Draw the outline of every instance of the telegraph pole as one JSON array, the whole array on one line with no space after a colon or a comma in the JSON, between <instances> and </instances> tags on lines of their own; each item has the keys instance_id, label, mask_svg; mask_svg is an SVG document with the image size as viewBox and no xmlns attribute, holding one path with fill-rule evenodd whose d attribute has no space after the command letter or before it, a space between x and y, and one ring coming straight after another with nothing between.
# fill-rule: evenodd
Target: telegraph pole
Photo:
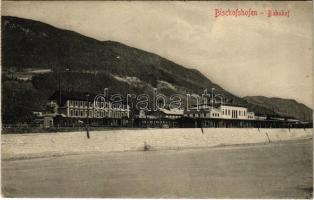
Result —
<instances>
[{"instance_id":1,"label":"telegraph pole","mask_svg":"<svg viewBox=\"0 0 314 200\"><path fill-rule=\"evenodd\" d=\"M61 107L61 73L59 69L58 74L58 83L59 97L59 103Z\"/></svg>"},{"instance_id":2,"label":"telegraph pole","mask_svg":"<svg viewBox=\"0 0 314 200\"><path fill-rule=\"evenodd\" d=\"M90 138L89 131L89 98L90 94L88 93L86 94L87 106L87 117L86 124L87 138L89 139Z\"/></svg>"},{"instance_id":3,"label":"telegraph pole","mask_svg":"<svg viewBox=\"0 0 314 200\"><path fill-rule=\"evenodd\" d=\"M212 109L214 106L214 92L215 88L212 88Z\"/></svg>"}]
</instances>

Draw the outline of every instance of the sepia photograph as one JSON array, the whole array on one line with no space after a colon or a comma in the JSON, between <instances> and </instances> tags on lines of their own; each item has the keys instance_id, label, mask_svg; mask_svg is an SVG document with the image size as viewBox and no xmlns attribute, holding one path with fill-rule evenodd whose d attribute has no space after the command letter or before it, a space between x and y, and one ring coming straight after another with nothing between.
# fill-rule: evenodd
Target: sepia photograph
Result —
<instances>
[{"instance_id":1,"label":"sepia photograph","mask_svg":"<svg viewBox=\"0 0 314 200\"><path fill-rule=\"evenodd\" d=\"M312 72L313 52L312 47L313 1L1 1L1 193L4 198L128 198L223 199L313 199L313 77Z\"/></svg>"}]
</instances>

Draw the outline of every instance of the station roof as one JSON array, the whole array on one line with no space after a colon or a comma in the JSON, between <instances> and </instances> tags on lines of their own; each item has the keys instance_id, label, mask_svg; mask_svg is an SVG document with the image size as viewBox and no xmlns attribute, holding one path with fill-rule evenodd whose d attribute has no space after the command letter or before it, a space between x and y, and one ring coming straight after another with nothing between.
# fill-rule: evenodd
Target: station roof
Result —
<instances>
[{"instance_id":1,"label":"station roof","mask_svg":"<svg viewBox=\"0 0 314 200\"><path fill-rule=\"evenodd\" d=\"M98 94L86 92L71 92L61 91L61 95L59 91L55 91L49 98L48 100L56 100L59 105L63 106L66 102L68 100L76 100L85 101L88 99L91 103L97 95ZM60 100L61 98L61 103L59 102ZM88 97L86 96L89 95Z\"/></svg>"}]
</instances>

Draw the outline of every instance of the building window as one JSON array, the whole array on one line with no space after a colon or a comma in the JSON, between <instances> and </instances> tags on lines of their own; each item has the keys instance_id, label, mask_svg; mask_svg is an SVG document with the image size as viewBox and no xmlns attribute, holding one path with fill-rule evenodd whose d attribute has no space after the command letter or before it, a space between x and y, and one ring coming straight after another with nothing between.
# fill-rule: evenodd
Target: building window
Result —
<instances>
[{"instance_id":1,"label":"building window","mask_svg":"<svg viewBox=\"0 0 314 200\"><path fill-rule=\"evenodd\" d=\"M74 113L72 109L70 111L70 116L74 116Z\"/></svg>"}]
</instances>

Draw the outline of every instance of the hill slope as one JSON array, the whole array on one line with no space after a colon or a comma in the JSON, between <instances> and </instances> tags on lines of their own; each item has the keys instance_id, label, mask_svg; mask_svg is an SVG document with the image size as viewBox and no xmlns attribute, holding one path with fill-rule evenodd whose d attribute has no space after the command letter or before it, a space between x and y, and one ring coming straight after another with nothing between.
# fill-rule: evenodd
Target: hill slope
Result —
<instances>
[{"instance_id":1,"label":"hill slope","mask_svg":"<svg viewBox=\"0 0 314 200\"><path fill-rule=\"evenodd\" d=\"M296 101L292 99L273 98L269 98L262 96L248 96L243 98L248 102L252 104L259 105L269 109L280 115L285 116L292 116L298 119L306 121L311 121L312 119L313 111L309 108L303 104L299 103Z\"/></svg>"},{"instance_id":2,"label":"hill slope","mask_svg":"<svg viewBox=\"0 0 314 200\"><path fill-rule=\"evenodd\" d=\"M186 68L161 57L157 55L133 48L117 42L107 41L103 42L95 40L71 31L58 29L49 25L40 22L13 17L2 17L3 21L2 30L4 30L2 42L3 46L3 67L14 67L18 70L29 68L52 68L56 71L61 69L68 68L72 71L90 71L105 72L115 74L122 76L134 76L155 86L158 80L163 80L173 84L177 84L181 86L188 86L188 88L195 89L205 87L215 87L218 91L222 90L219 86L209 81L206 77L196 70Z\"/></svg>"}]
</instances>

